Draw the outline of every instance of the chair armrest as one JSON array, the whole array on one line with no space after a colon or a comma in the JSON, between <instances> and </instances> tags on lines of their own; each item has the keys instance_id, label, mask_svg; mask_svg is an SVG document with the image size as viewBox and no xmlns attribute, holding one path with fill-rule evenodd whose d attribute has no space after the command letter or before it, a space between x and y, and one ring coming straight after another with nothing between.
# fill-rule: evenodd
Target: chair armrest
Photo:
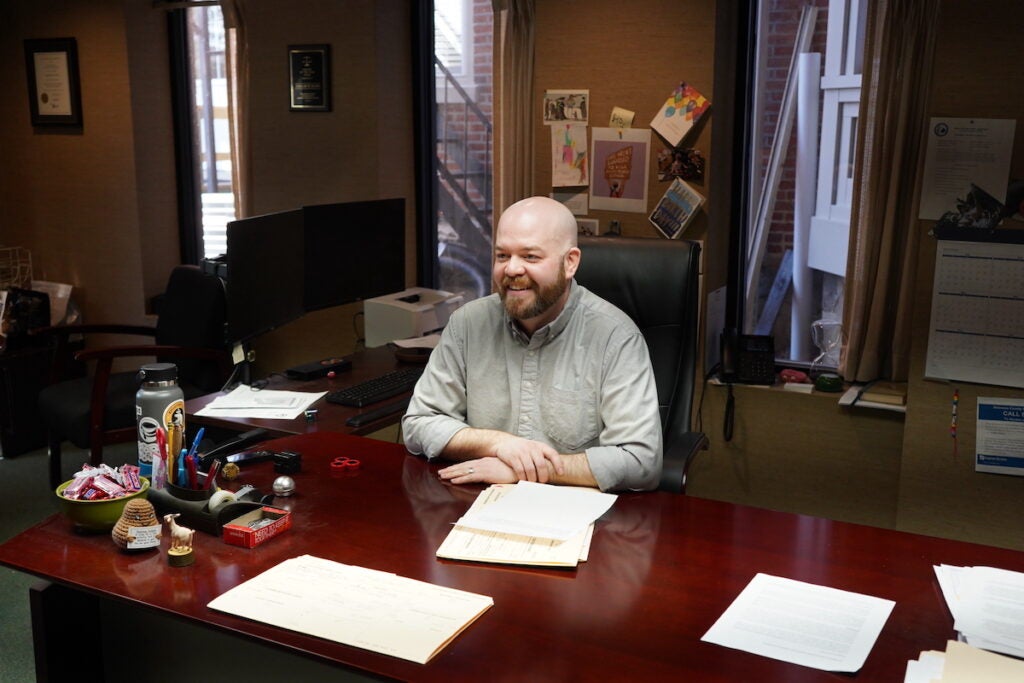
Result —
<instances>
[{"instance_id":1,"label":"chair armrest","mask_svg":"<svg viewBox=\"0 0 1024 683\"><path fill-rule=\"evenodd\" d=\"M212 360L217 360L228 355L227 351L197 347L184 347L172 345L123 345L81 350L74 355L76 360L95 360L105 358L113 358L137 356L172 356Z\"/></svg>"},{"instance_id":2,"label":"chair armrest","mask_svg":"<svg viewBox=\"0 0 1024 683\"><path fill-rule=\"evenodd\" d=\"M96 360L108 366L114 358L138 356L153 356L187 358L215 361L225 377L229 375L233 365L233 360L229 351L199 347L187 347L171 345L137 345L133 346L117 346L83 350L75 354L76 360Z\"/></svg>"},{"instance_id":3,"label":"chair armrest","mask_svg":"<svg viewBox=\"0 0 1024 683\"><path fill-rule=\"evenodd\" d=\"M75 334L90 334L94 333L111 334L125 334L155 337L156 327L146 326L115 324L74 324L72 325L62 325L36 328L29 333L38 336L61 336L65 337Z\"/></svg>"},{"instance_id":4,"label":"chair armrest","mask_svg":"<svg viewBox=\"0 0 1024 683\"><path fill-rule=\"evenodd\" d=\"M659 490L681 493L685 493L687 473L691 462L700 450L707 450L709 441L703 432L686 432L676 437L672 444L665 449L663 460L663 467Z\"/></svg>"}]
</instances>

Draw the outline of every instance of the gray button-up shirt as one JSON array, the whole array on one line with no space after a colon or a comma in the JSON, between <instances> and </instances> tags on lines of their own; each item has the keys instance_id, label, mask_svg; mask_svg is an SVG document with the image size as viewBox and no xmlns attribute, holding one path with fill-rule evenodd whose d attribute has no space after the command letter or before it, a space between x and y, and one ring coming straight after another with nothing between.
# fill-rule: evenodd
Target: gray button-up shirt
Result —
<instances>
[{"instance_id":1,"label":"gray button-up shirt","mask_svg":"<svg viewBox=\"0 0 1024 683\"><path fill-rule=\"evenodd\" d=\"M662 436L656 389L648 349L641 332L625 313L573 281L566 307L556 319L527 338L509 317L496 294L468 303L452 315L417 387L402 424L406 447L413 453L437 458L457 431L467 427L498 430L548 444L564 455L585 452L592 473L602 490L652 489L658 486L662 465Z\"/></svg>"}]
</instances>

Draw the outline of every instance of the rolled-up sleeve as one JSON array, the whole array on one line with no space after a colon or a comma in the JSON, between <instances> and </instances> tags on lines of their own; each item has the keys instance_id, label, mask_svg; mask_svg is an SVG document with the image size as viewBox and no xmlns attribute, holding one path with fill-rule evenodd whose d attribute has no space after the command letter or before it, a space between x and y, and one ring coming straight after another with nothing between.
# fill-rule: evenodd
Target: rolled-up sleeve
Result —
<instances>
[{"instance_id":1,"label":"rolled-up sleeve","mask_svg":"<svg viewBox=\"0 0 1024 683\"><path fill-rule=\"evenodd\" d=\"M424 372L417 384L406 413L402 420L402 429L406 447L412 453L432 459L440 455L455 433L468 426L466 422L467 411L465 357L462 351L464 343L462 318L457 310L442 333L440 342L431 355Z\"/></svg>"}]
</instances>

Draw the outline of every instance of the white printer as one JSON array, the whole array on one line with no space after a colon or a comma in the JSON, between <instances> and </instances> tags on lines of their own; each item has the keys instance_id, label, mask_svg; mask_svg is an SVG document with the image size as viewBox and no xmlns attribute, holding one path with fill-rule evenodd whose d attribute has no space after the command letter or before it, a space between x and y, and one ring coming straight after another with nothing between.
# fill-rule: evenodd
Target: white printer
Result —
<instances>
[{"instance_id":1,"label":"white printer","mask_svg":"<svg viewBox=\"0 0 1024 683\"><path fill-rule=\"evenodd\" d=\"M365 343L367 347L378 347L395 340L421 336L442 330L452 313L463 304L463 296L449 292L416 287L407 289L396 293L364 300Z\"/></svg>"}]
</instances>

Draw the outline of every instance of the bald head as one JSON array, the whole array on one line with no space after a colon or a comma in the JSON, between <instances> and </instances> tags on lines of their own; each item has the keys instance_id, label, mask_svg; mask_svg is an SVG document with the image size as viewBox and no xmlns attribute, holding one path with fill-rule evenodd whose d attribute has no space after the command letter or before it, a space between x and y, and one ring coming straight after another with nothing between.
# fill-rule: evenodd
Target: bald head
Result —
<instances>
[{"instance_id":1,"label":"bald head","mask_svg":"<svg viewBox=\"0 0 1024 683\"><path fill-rule=\"evenodd\" d=\"M511 205L502 215L498 223L494 245L493 282L508 313L527 334L532 334L536 329L554 319L564 307L569 295L571 280L575 273L580 259L575 218L563 204L546 197L531 197Z\"/></svg>"},{"instance_id":2,"label":"bald head","mask_svg":"<svg viewBox=\"0 0 1024 683\"><path fill-rule=\"evenodd\" d=\"M548 197L536 196L518 201L507 208L500 218L497 229L499 240L503 229L527 230L534 235L538 243L547 243L551 248L563 253L577 245L577 226L575 218L569 209L561 203Z\"/></svg>"}]
</instances>

